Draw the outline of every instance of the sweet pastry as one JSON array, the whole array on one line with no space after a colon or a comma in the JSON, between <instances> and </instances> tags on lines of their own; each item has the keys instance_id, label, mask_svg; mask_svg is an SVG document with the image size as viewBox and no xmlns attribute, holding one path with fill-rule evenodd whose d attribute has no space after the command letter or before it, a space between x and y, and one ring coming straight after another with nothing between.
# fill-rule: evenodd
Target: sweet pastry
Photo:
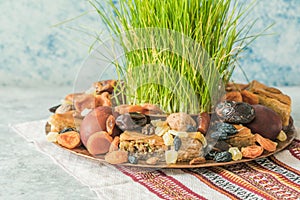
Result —
<instances>
[{"instance_id":1,"label":"sweet pastry","mask_svg":"<svg viewBox=\"0 0 300 200\"><path fill-rule=\"evenodd\" d=\"M145 135L137 132L131 131L124 131L120 136L120 144L119 146L120 150L127 151L131 154L132 154L136 156L140 159L144 159L145 160L148 158L156 156L156 157L160 158L164 158L164 154L167 149L166 145L165 145L163 140L162 137L155 135Z\"/></svg>"},{"instance_id":2,"label":"sweet pastry","mask_svg":"<svg viewBox=\"0 0 300 200\"><path fill-rule=\"evenodd\" d=\"M270 108L280 115L282 122L283 126L288 126L291 112L291 101L290 97L284 94L279 90L275 88L271 87L269 87L255 80L250 83L250 84L248 88L249 91L257 95L259 99L259 104L265 105L266 106Z\"/></svg>"},{"instance_id":3,"label":"sweet pastry","mask_svg":"<svg viewBox=\"0 0 300 200\"><path fill-rule=\"evenodd\" d=\"M58 132L66 128L73 128L77 129L81 123L81 119L75 118L74 116L76 112L77 111L72 110L61 114L60 113L56 113L50 117L48 121L51 126L51 132Z\"/></svg>"}]
</instances>

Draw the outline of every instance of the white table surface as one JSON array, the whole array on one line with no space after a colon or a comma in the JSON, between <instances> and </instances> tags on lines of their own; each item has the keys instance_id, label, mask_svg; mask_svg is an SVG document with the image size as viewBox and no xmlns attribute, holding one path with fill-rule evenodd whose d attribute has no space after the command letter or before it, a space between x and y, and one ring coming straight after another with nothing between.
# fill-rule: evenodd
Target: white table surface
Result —
<instances>
[{"instance_id":1,"label":"white table surface","mask_svg":"<svg viewBox=\"0 0 300 200\"><path fill-rule=\"evenodd\" d=\"M0 111L1 109L0 121L0 199L52 199L97 199L96 194L69 175L52 161L49 157L40 153L35 149L34 144L29 143L16 133L10 130L8 124L15 124L23 122L44 119L49 117L48 107L58 104L65 95L72 92L72 87L42 88L11 88L5 87L0 89ZM289 87L279 88L285 93L291 96L292 100L292 114L296 126L300 126L300 86L298 87Z\"/></svg>"}]
</instances>

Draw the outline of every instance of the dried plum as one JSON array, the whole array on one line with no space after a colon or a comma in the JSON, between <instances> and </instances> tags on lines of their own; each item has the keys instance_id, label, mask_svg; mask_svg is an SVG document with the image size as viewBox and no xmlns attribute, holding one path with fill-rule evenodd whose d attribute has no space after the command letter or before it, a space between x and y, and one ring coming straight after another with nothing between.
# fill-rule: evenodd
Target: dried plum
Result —
<instances>
[{"instance_id":1,"label":"dried plum","mask_svg":"<svg viewBox=\"0 0 300 200\"><path fill-rule=\"evenodd\" d=\"M174 142L174 146L176 152L177 151L180 149L182 142L181 140L177 135L174 139L173 144Z\"/></svg>"},{"instance_id":2,"label":"dried plum","mask_svg":"<svg viewBox=\"0 0 300 200\"><path fill-rule=\"evenodd\" d=\"M144 115L140 113L132 112L134 113L127 113L120 115L116 118L116 124L120 129L124 131L125 130L130 130L141 129L147 122L147 117Z\"/></svg>"},{"instance_id":3,"label":"dried plum","mask_svg":"<svg viewBox=\"0 0 300 200\"><path fill-rule=\"evenodd\" d=\"M227 101L223 101L217 105L215 110L217 115L222 121L230 123L241 124L246 124L251 122L255 117L255 111L253 107L250 104L242 102Z\"/></svg>"},{"instance_id":4,"label":"dried plum","mask_svg":"<svg viewBox=\"0 0 300 200\"><path fill-rule=\"evenodd\" d=\"M210 133L210 135L211 138L221 140L225 140L229 138L229 136L230 136L234 135L238 133L238 131L232 124L220 122L218 122L214 124L211 129L214 132Z\"/></svg>"},{"instance_id":5,"label":"dried plum","mask_svg":"<svg viewBox=\"0 0 300 200\"><path fill-rule=\"evenodd\" d=\"M215 154L214 161L219 162L228 162L232 160L232 155L231 153L227 151L222 151L224 152L218 152Z\"/></svg>"}]
</instances>

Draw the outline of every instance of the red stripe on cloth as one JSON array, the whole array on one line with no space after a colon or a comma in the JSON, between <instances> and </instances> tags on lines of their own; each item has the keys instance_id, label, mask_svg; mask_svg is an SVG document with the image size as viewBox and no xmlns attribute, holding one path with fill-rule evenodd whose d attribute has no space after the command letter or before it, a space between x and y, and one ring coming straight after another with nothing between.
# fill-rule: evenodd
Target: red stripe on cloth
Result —
<instances>
[{"instance_id":1,"label":"red stripe on cloth","mask_svg":"<svg viewBox=\"0 0 300 200\"><path fill-rule=\"evenodd\" d=\"M291 181L287 180L286 178L279 174L276 174L270 170L269 170L265 168L261 165L255 162L247 162L243 167L239 166L239 170L237 167L234 167L239 165L235 165L229 166L228 167L227 169L235 173L239 176L248 181L257 188L264 192L265 192L274 197L277 199L281 199L285 198L290 199L296 199L300 197L300 193L296 190L295 189L295 183L291 184Z\"/></svg>"},{"instance_id":2,"label":"red stripe on cloth","mask_svg":"<svg viewBox=\"0 0 300 200\"><path fill-rule=\"evenodd\" d=\"M132 178L134 181L139 183L145 187L150 191L155 194L160 198L165 199L188 200L205 199L204 197L194 192L188 188L180 182L171 176L169 176L163 172L159 170L148 170L134 167L116 166L116 168L126 175Z\"/></svg>"},{"instance_id":3,"label":"red stripe on cloth","mask_svg":"<svg viewBox=\"0 0 300 200\"><path fill-rule=\"evenodd\" d=\"M265 199L272 199L276 200L277 199L273 197L264 191L263 191L259 189L255 186L250 183L246 180L237 175L233 172L232 172L220 167L212 169L220 174L223 178L239 186L240 187L245 189L255 194L264 198Z\"/></svg>"},{"instance_id":4,"label":"red stripe on cloth","mask_svg":"<svg viewBox=\"0 0 300 200\"><path fill-rule=\"evenodd\" d=\"M299 160L300 160L300 140L294 139L292 143L289 145L288 149L293 156Z\"/></svg>"}]
</instances>

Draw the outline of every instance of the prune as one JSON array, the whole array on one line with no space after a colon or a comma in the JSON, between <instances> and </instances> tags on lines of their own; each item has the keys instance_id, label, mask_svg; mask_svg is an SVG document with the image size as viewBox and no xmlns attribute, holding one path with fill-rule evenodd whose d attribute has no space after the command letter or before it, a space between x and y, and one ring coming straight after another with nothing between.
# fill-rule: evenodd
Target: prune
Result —
<instances>
[{"instance_id":1,"label":"prune","mask_svg":"<svg viewBox=\"0 0 300 200\"><path fill-rule=\"evenodd\" d=\"M135 112L131 113L127 113L120 115L116 118L116 125L121 129L124 131L125 130L132 130L139 129L147 123L147 118L145 115L138 113Z\"/></svg>"},{"instance_id":2,"label":"prune","mask_svg":"<svg viewBox=\"0 0 300 200\"><path fill-rule=\"evenodd\" d=\"M136 156L130 155L128 157L128 162L132 164L137 164L138 162L138 158Z\"/></svg>"},{"instance_id":3,"label":"prune","mask_svg":"<svg viewBox=\"0 0 300 200\"><path fill-rule=\"evenodd\" d=\"M60 131L59 130L59 134L60 134L71 131L76 131L76 129L72 128L68 127L70 128L66 128Z\"/></svg>"},{"instance_id":4,"label":"prune","mask_svg":"<svg viewBox=\"0 0 300 200\"><path fill-rule=\"evenodd\" d=\"M215 110L218 116L222 121L230 123L241 124L246 124L251 122L255 117L255 111L253 107L250 104L242 102L227 101L223 101L217 105Z\"/></svg>"},{"instance_id":5,"label":"prune","mask_svg":"<svg viewBox=\"0 0 300 200\"><path fill-rule=\"evenodd\" d=\"M218 122L214 124L211 129L214 132L210 133L210 137L214 139L223 140L230 138L228 137L234 135L238 133L238 130L231 124L219 122Z\"/></svg>"},{"instance_id":6,"label":"prune","mask_svg":"<svg viewBox=\"0 0 300 200\"><path fill-rule=\"evenodd\" d=\"M219 162L228 162L232 160L232 155L231 153L227 151L222 151L224 152L220 152L216 153L215 158L214 156L214 161Z\"/></svg>"},{"instance_id":7,"label":"prune","mask_svg":"<svg viewBox=\"0 0 300 200\"><path fill-rule=\"evenodd\" d=\"M182 142L180 138L181 137L175 136L173 143L174 143L174 147L175 151L178 151L180 149Z\"/></svg>"}]
</instances>

